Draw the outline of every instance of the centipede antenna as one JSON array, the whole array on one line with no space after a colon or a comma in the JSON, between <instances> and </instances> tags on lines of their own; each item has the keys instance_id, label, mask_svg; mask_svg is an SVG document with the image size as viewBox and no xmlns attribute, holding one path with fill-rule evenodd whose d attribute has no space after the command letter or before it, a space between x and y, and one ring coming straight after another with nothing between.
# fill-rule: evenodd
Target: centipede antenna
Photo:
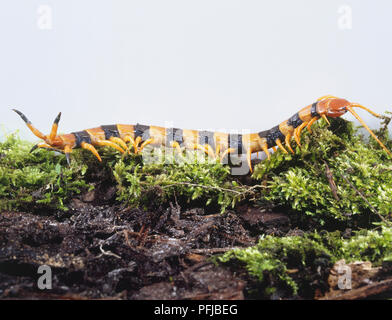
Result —
<instances>
[{"instance_id":1,"label":"centipede antenna","mask_svg":"<svg viewBox=\"0 0 392 320\"><path fill-rule=\"evenodd\" d=\"M378 138L373 132L359 116L352 108L353 107L349 106L347 108L348 111L354 115L354 116L373 137L386 152L392 157L392 155L391 153L385 146Z\"/></svg>"},{"instance_id":2,"label":"centipede antenna","mask_svg":"<svg viewBox=\"0 0 392 320\"><path fill-rule=\"evenodd\" d=\"M41 139L45 139L45 135L44 135L37 129L36 129L23 113L15 109L11 109L14 111L19 115L26 124L30 130L31 130L34 135Z\"/></svg>"},{"instance_id":3,"label":"centipede antenna","mask_svg":"<svg viewBox=\"0 0 392 320\"><path fill-rule=\"evenodd\" d=\"M372 115L376 117L381 118L381 116L380 115L376 113L364 106L357 103L352 103L351 105L352 107L356 107L361 108L367 111L372 114Z\"/></svg>"},{"instance_id":4,"label":"centipede antenna","mask_svg":"<svg viewBox=\"0 0 392 320\"><path fill-rule=\"evenodd\" d=\"M56 136L57 134L58 124L60 120L61 116L61 112L60 112L55 119L53 124L52 127L49 137L50 140L53 140Z\"/></svg>"}]
</instances>

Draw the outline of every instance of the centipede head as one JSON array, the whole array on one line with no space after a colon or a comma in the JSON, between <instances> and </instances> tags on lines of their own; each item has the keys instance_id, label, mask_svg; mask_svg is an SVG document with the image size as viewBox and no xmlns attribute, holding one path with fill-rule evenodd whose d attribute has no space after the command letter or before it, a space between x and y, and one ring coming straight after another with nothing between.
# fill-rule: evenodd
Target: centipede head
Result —
<instances>
[{"instance_id":1,"label":"centipede head","mask_svg":"<svg viewBox=\"0 0 392 320\"><path fill-rule=\"evenodd\" d=\"M45 141L45 143L43 144L37 144L37 145L33 147L32 151L36 149L38 147L43 147L52 148L61 151L64 147L64 143L62 139L57 135L58 124L60 120L61 116L61 111L56 117L52 126L50 134L46 135L42 133L32 125L32 124L23 113L15 109L11 109L14 111L19 115L26 124L33 134L39 138Z\"/></svg>"},{"instance_id":2,"label":"centipede head","mask_svg":"<svg viewBox=\"0 0 392 320\"><path fill-rule=\"evenodd\" d=\"M363 109L370 113L374 116L378 118L382 118L383 117L364 106L357 103L353 103L348 101L348 100L331 96L326 96L319 99L318 108L319 106L319 114L323 117L327 116L335 118L344 115L347 111L351 113L362 125L373 137L386 152L392 157L391 153L372 131L357 113L352 109L355 107Z\"/></svg>"}]
</instances>

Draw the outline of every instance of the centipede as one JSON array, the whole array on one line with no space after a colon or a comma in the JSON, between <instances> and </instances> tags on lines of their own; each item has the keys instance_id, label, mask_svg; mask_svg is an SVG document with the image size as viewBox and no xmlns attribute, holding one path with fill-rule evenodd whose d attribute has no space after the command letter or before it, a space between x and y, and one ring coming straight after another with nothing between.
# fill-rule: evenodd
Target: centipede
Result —
<instances>
[{"instance_id":1,"label":"centipede","mask_svg":"<svg viewBox=\"0 0 392 320\"><path fill-rule=\"evenodd\" d=\"M12 108L23 120L34 135L43 141L34 145L30 152L40 148L44 148L64 153L68 164L70 166L72 150L79 148L89 150L99 161L103 161L96 148L105 146L110 147L122 153L131 152L138 154L148 145L173 148L181 152L184 148L188 150L200 150L210 157L221 160L232 154L245 155L250 171L253 172L251 161L252 154L258 152L264 152L269 161L271 157L269 149L276 151L277 147L285 153L295 153L291 145L293 139L300 148L301 146L301 131L306 128L311 133L313 124L320 119L324 119L330 125L328 118L337 118L349 112L356 118L391 158L392 154L354 110L354 108L361 108L378 118L382 117L361 104L348 102L348 100L329 95L320 98L315 102L303 108L286 120L268 130L245 134L232 134L219 132L191 130L175 128L168 128L138 124L134 125L122 124L106 125L67 134L57 134L61 111L54 121L50 133L46 135L42 134L27 118L22 112Z\"/></svg>"}]
</instances>

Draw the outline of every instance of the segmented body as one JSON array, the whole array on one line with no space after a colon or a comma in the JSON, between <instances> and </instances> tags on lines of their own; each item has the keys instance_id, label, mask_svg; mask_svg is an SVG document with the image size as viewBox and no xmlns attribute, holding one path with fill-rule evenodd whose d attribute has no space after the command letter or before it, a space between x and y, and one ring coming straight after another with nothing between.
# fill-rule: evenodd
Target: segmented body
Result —
<instances>
[{"instance_id":1,"label":"segmented body","mask_svg":"<svg viewBox=\"0 0 392 320\"><path fill-rule=\"evenodd\" d=\"M133 125L122 124L106 125L68 134L57 135L57 127L60 115L55 120L50 135L45 136L32 126L31 122L20 112L15 110L27 124L34 134L46 141L35 146L64 151L69 162L69 155L74 148L83 148L91 151L100 161L101 159L95 147L100 146L110 146L121 152L125 152L132 147L137 154L147 145L174 147L181 151L181 147L188 149L197 149L202 150L212 157L218 157L222 159L229 154L245 154L250 170L252 153L262 151L270 158L270 154L268 149L278 147L287 153L285 146L292 152L294 152L290 144L293 136L298 145L300 145L300 133L306 127L310 131L313 123L322 117L328 122L327 116L332 117L338 117L349 111L364 125L383 148L391 155L391 154L381 142L352 109L352 107L359 107L368 111L379 118L380 116L368 109L358 104L351 103L346 100L330 96L326 96L303 108L293 116L268 130L255 133L243 134L231 134L219 132L190 130L137 124ZM130 142L130 148L126 143Z\"/></svg>"}]
</instances>

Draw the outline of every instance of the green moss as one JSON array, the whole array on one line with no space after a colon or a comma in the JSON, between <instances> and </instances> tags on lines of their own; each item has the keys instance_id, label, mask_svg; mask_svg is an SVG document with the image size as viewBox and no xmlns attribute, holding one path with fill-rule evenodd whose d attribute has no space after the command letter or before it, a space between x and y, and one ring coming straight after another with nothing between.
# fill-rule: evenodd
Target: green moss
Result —
<instances>
[{"instance_id":1,"label":"green moss","mask_svg":"<svg viewBox=\"0 0 392 320\"><path fill-rule=\"evenodd\" d=\"M381 231L369 231L365 230L358 232L350 239L343 239L340 232L327 232L306 234L302 237L298 236L284 237L263 236L256 246L232 250L219 257L219 261L226 264L235 261L240 261L249 274L255 278L265 290L264 294L268 295L273 288L285 286L290 288L295 296L300 291L304 291L309 281L303 277L312 273L320 274L319 266L325 269L332 266L337 260L344 259L348 262L357 261L369 261L378 266L384 261L390 261L392 254L392 227L382 226ZM295 269L297 276L291 276L289 271ZM302 272L309 268L311 272ZM238 270L238 264L234 264Z\"/></svg>"},{"instance_id":2,"label":"green moss","mask_svg":"<svg viewBox=\"0 0 392 320\"><path fill-rule=\"evenodd\" d=\"M102 162L98 162L90 152L83 150L74 150L72 154L72 166L68 167L64 156L41 148L29 154L32 144L21 140L14 134L9 136L0 145L0 210L11 209L27 210L35 208L55 208L66 210L66 204L70 199L83 190L91 189L95 182L100 183L104 181L117 186L117 200L131 206L144 206L159 205L177 200L183 204L192 203L204 206L209 205L223 212L228 206L232 207L251 193L253 189L234 181L230 175L230 169L216 161L207 161L205 157L193 152L178 156L175 161L173 152L164 158L159 148L153 152L156 161L151 163L144 161L141 155L122 155L108 148L100 148Z\"/></svg>"},{"instance_id":3,"label":"green moss","mask_svg":"<svg viewBox=\"0 0 392 320\"><path fill-rule=\"evenodd\" d=\"M353 125L342 119L332 119L331 126L327 127L324 123L314 125L312 134L303 133L301 141L301 149L297 147L294 155L286 154L279 152L273 155L271 161L265 161L256 166L253 178L266 180L268 186L263 193L265 199L278 206L289 207L298 212L313 216L322 224L325 218L331 218L339 220L346 220L351 219L352 215L374 214L374 208L381 216L387 216L392 210L392 161L381 147L370 139L371 143L364 143L362 138L354 133ZM332 176L332 184L336 184L336 192L334 196L327 174L328 168ZM386 129L382 134L384 142L387 136ZM367 199L371 206L362 198L359 192ZM390 139L385 143L390 146ZM355 188L350 185L347 181L348 179Z\"/></svg>"},{"instance_id":4,"label":"green moss","mask_svg":"<svg viewBox=\"0 0 392 320\"><path fill-rule=\"evenodd\" d=\"M39 150L33 153L28 153L33 144L20 140L16 134L10 134L0 145L0 210L49 208L66 210L65 202L73 195L80 193L81 190L89 188L83 178L87 168L85 165L76 163L70 168L66 165L64 157L45 150Z\"/></svg>"},{"instance_id":5,"label":"green moss","mask_svg":"<svg viewBox=\"0 0 392 320\"><path fill-rule=\"evenodd\" d=\"M132 205L146 205L152 202L161 203L177 200L183 203L197 203L200 205L212 205L219 208L220 212L224 212L227 207L233 207L239 201L243 200L251 191L247 186L243 186L233 180L230 174L230 168L221 164L216 161L207 161L197 153L193 152L188 152L184 155L176 155L170 154L165 157L159 154L161 149L155 149L155 161L151 163L136 163L127 159L121 160L114 165L113 169L113 173L118 185L118 200L127 202Z\"/></svg>"},{"instance_id":6,"label":"green moss","mask_svg":"<svg viewBox=\"0 0 392 320\"><path fill-rule=\"evenodd\" d=\"M214 161L200 161L200 154L190 152L180 155L171 152L164 158L161 149L157 149L152 153L155 161L150 163L139 155L122 155L107 148L99 148L103 160L100 164L91 153L85 150L74 150L72 157L72 166L67 168L64 155L57 155L47 150L38 150L31 154L27 153L32 145L22 141L14 135L9 136L0 146L0 208L26 208L30 204L40 204L64 209L66 203L72 196L96 182L103 180L118 186L118 200L134 206L160 205L177 200L183 204L190 203L200 205L208 205L222 212L243 200L251 201L268 202L274 206L288 207L302 215L306 214L312 216L322 225L325 219L340 220L350 220L353 215L380 215L386 217L392 210L392 166L392 161L380 147L372 141L366 144L361 137L355 134L352 124L340 119L333 119L329 128L321 121L313 126L313 134L303 133L301 150L297 147L294 155L278 152L272 155L271 161L263 161L255 167L253 179L262 180L263 188L252 185L241 185L237 177L230 176L229 167ZM333 194L326 172L327 165L337 188L336 195ZM378 132L385 142L388 131L384 128ZM355 188L351 187L345 179L349 180ZM389 147L392 143L389 139L386 143ZM364 196L370 204L363 200Z\"/></svg>"}]
</instances>

